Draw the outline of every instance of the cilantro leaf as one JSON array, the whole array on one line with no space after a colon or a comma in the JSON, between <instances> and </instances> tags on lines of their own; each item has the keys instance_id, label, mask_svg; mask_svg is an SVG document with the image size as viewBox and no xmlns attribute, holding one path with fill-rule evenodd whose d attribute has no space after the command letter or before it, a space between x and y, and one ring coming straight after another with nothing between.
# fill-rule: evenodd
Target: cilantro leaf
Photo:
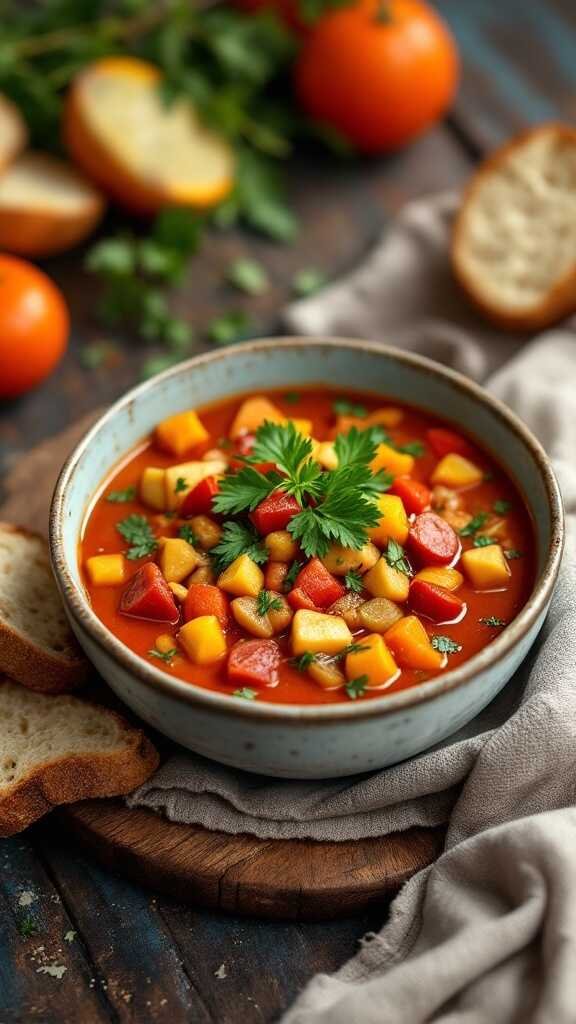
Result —
<instances>
[{"instance_id":1,"label":"cilantro leaf","mask_svg":"<svg viewBox=\"0 0 576 1024\"><path fill-rule=\"evenodd\" d=\"M177 494L186 491L188 487L187 481L182 477L178 477L175 484L174 489L174 493Z\"/></svg>"},{"instance_id":2,"label":"cilantro leaf","mask_svg":"<svg viewBox=\"0 0 576 1024\"><path fill-rule=\"evenodd\" d=\"M370 678L366 675L362 675L350 681L346 684L345 690L350 699L355 700L365 694L366 688Z\"/></svg>"},{"instance_id":3,"label":"cilantro leaf","mask_svg":"<svg viewBox=\"0 0 576 1024\"><path fill-rule=\"evenodd\" d=\"M283 395L284 401L290 404L298 404L301 399L300 393L292 391L293 392L288 392Z\"/></svg>"},{"instance_id":4,"label":"cilantro leaf","mask_svg":"<svg viewBox=\"0 0 576 1024\"><path fill-rule=\"evenodd\" d=\"M510 501L500 499L493 502L493 511L498 515L506 516L511 509L512 505Z\"/></svg>"},{"instance_id":5,"label":"cilantro leaf","mask_svg":"<svg viewBox=\"0 0 576 1024\"><path fill-rule=\"evenodd\" d=\"M335 657L336 660L344 660L348 655L367 651L370 647L357 642L352 642L341 650Z\"/></svg>"},{"instance_id":6,"label":"cilantro leaf","mask_svg":"<svg viewBox=\"0 0 576 1024\"><path fill-rule=\"evenodd\" d=\"M495 539L491 537L484 535L475 535L473 542L473 546L479 548L493 545L497 543Z\"/></svg>"},{"instance_id":7,"label":"cilantro leaf","mask_svg":"<svg viewBox=\"0 0 576 1024\"><path fill-rule=\"evenodd\" d=\"M459 530L460 536L465 537L473 536L486 522L488 518L488 513L484 512L479 512L470 520L468 524Z\"/></svg>"},{"instance_id":8,"label":"cilantro leaf","mask_svg":"<svg viewBox=\"0 0 576 1024\"><path fill-rule=\"evenodd\" d=\"M258 696L258 692L251 688L247 687L243 687L234 691L232 695L236 697L248 700L254 700Z\"/></svg>"},{"instance_id":9,"label":"cilantro leaf","mask_svg":"<svg viewBox=\"0 0 576 1024\"><path fill-rule=\"evenodd\" d=\"M305 651L298 657L291 658L289 663L300 672L305 672L309 666L311 664L316 661L317 657L315 653L309 651Z\"/></svg>"},{"instance_id":10,"label":"cilantro leaf","mask_svg":"<svg viewBox=\"0 0 576 1024\"><path fill-rule=\"evenodd\" d=\"M324 489L321 500L315 507L307 507L290 521L287 528L294 538L299 540L307 557L325 555L332 543L355 549L361 548L367 539L367 529L378 524L380 517L379 511L371 496L364 493L363 488L370 476L369 470L361 466L347 466L322 475Z\"/></svg>"},{"instance_id":11,"label":"cilantro leaf","mask_svg":"<svg viewBox=\"0 0 576 1024\"><path fill-rule=\"evenodd\" d=\"M106 496L106 501L112 503L127 503L133 501L136 496L136 488L133 484L122 490L111 490Z\"/></svg>"},{"instance_id":12,"label":"cilantro leaf","mask_svg":"<svg viewBox=\"0 0 576 1024\"><path fill-rule=\"evenodd\" d=\"M286 594L290 590L291 590L300 571L304 563L298 560L294 560L291 565L283 582L283 589Z\"/></svg>"},{"instance_id":13,"label":"cilantro leaf","mask_svg":"<svg viewBox=\"0 0 576 1024\"><path fill-rule=\"evenodd\" d=\"M425 447L423 443L419 441L414 441L403 444L393 444L393 448L400 453L411 455L415 458L419 458L423 456L425 451Z\"/></svg>"},{"instance_id":14,"label":"cilantro leaf","mask_svg":"<svg viewBox=\"0 0 576 1024\"><path fill-rule=\"evenodd\" d=\"M506 621L502 619L495 616L490 616L478 619L480 623L490 627L502 627L506 625Z\"/></svg>"},{"instance_id":15,"label":"cilantro leaf","mask_svg":"<svg viewBox=\"0 0 576 1024\"><path fill-rule=\"evenodd\" d=\"M158 542L146 517L138 514L133 514L116 523L116 529L130 545L126 553L126 557L131 560L136 560L153 553L158 548Z\"/></svg>"},{"instance_id":16,"label":"cilantro leaf","mask_svg":"<svg viewBox=\"0 0 576 1024\"><path fill-rule=\"evenodd\" d=\"M268 277L264 268L258 261L248 258L241 258L234 261L230 266L228 270L227 277L230 283L240 290L251 295L261 295L268 289L269 285Z\"/></svg>"},{"instance_id":17,"label":"cilantro leaf","mask_svg":"<svg viewBox=\"0 0 576 1024\"><path fill-rule=\"evenodd\" d=\"M361 593L363 589L363 585L362 576L357 571L351 571L344 575L344 582L347 589L354 593Z\"/></svg>"},{"instance_id":18,"label":"cilantro leaf","mask_svg":"<svg viewBox=\"0 0 576 1024\"><path fill-rule=\"evenodd\" d=\"M238 557L243 554L247 554L256 564L263 564L268 560L269 554L255 530L244 524L232 521L224 522L222 537L218 544L210 550L210 554L217 572L221 572Z\"/></svg>"},{"instance_id":19,"label":"cilantro leaf","mask_svg":"<svg viewBox=\"0 0 576 1024\"><path fill-rule=\"evenodd\" d=\"M366 430L359 430L354 426L345 434L337 434L334 443L334 447L338 460L338 469L353 465L369 465L375 457L378 443L378 428L370 428Z\"/></svg>"},{"instance_id":20,"label":"cilantro leaf","mask_svg":"<svg viewBox=\"0 0 576 1024\"><path fill-rule=\"evenodd\" d=\"M222 345L226 345L234 343L249 337L252 330L251 322L247 313L242 310L229 310L229 311L213 319L208 326L207 330L208 338L217 344Z\"/></svg>"},{"instance_id":21,"label":"cilantro leaf","mask_svg":"<svg viewBox=\"0 0 576 1024\"><path fill-rule=\"evenodd\" d=\"M214 512L226 515L232 515L247 511L253 511L271 492L275 490L282 479L279 474L271 472L263 474L251 466L246 466L237 473L223 477L220 482L220 489L213 499L212 505Z\"/></svg>"},{"instance_id":22,"label":"cilantro leaf","mask_svg":"<svg viewBox=\"0 0 576 1024\"><path fill-rule=\"evenodd\" d=\"M323 271L311 267L302 269L295 274L292 283L292 290L295 295L302 298L310 296L314 294L322 288L326 283L327 278Z\"/></svg>"},{"instance_id":23,"label":"cilantro leaf","mask_svg":"<svg viewBox=\"0 0 576 1024\"><path fill-rule=\"evenodd\" d=\"M147 652L149 657L155 658L167 664L171 664L173 657L178 654L178 650L176 647L164 652L162 652L154 648L151 649Z\"/></svg>"},{"instance_id":24,"label":"cilantro leaf","mask_svg":"<svg viewBox=\"0 0 576 1024\"><path fill-rule=\"evenodd\" d=\"M271 610L281 611L283 607L282 599L271 593L265 590L261 590L258 594L256 600L257 614L261 617L263 617Z\"/></svg>"},{"instance_id":25,"label":"cilantro leaf","mask_svg":"<svg viewBox=\"0 0 576 1024\"><path fill-rule=\"evenodd\" d=\"M273 462L285 477L278 479L283 491L295 497L301 505L305 495L317 498L321 492L320 482L324 475L321 467L312 457L312 442L310 438L299 433L291 421L286 424L281 424L266 422L257 430L250 461L259 462Z\"/></svg>"},{"instance_id":26,"label":"cilantro leaf","mask_svg":"<svg viewBox=\"0 0 576 1024\"><path fill-rule=\"evenodd\" d=\"M448 636L442 635L433 635L431 639L431 644L434 649L441 653L450 654L460 652L462 649L462 645L458 643Z\"/></svg>"},{"instance_id":27,"label":"cilantro leaf","mask_svg":"<svg viewBox=\"0 0 576 1024\"><path fill-rule=\"evenodd\" d=\"M389 539L385 556L386 561L389 566L407 576L411 576L413 572L409 562L405 554L404 548L396 540Z\"/></svg>"},{"instance_id":28,"label":"cilantro leaf","mask_svg":"<svg viewBox=\"0 0 576 1024\"><path fill-rule=\"evenodd\" d=\"M193 547L195 547L198 542L198 540L192 528L189 524L185 523L179 528L179 537L183 539Z\"/></svg>"}]
</instances>

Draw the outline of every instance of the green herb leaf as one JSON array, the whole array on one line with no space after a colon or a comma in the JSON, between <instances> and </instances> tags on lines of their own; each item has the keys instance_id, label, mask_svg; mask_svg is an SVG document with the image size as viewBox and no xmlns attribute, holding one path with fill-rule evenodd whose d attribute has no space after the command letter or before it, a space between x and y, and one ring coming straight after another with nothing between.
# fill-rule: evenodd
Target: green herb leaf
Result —
<instances>
[{"instance_id":1,"label":"green herb leaf","mask_svg":"<svg viewBox=\"0 0 576 1024\"><path fill-rule=\"evenodd\" d=\"M488 513L484 512L478 512L470 521L470 522L459 531L460 536L465 537L473 536L486 522L488 518Z\"/></svg>"},{"instance_id":2,"label":"green herb leaf","mask_svg":"<svg viewBox=\"0 0 576 1024\"><path fill-rule=\"evenodd\" d=\"M364 644L356 642L352 642L335 655L335 660L344 660L348 655L367 651L370 648Z\"/></svg>"},{"instance_id":3,"label":"green herb leaf","mask_svg":"<svg viewBox=\"0 0 576 1024\"><path fill-rule=\"evenodd\" d=\"M305 651L298 657L290 659L290 664L297 669L301 673L305 672L312 663L315 662L317 657L315 653L309 651Z\"/></svg>"},{"instance_id":4,"label":"green herb leaf","mask_svg":"<svg viewBox=\"0 0 576 1024\"><path fill-rule=\"evenodd\" d=\"M348 696L351 700L355 700L365 694L366 688L370 678L366 675L362 675L346 683L345 689Z\"/></svg>"},{"instance_id":5,"label":"green herb leaf","mask_svg":"<svg viewBox=\"0 0 576 1024\"><path fill-rule=\"evenodd\" d=\"M448 654L456 653L462 651L462 646L448 636L442 635L433 635L431 639L431 644L434 649L441 653Z\"/></svg>"},{"instance_id":6,"label":"green herb leaf","mask_svg":"<svg viewBox=\"0 0 576 1024\"><path fill-rule=\"evenodd\" d=\"M23 918L19 923L19 931L22 938L28 938L37 933L38 927L32 918L29 916Z\"/></svg>"},{"instance_id":7,"label":"green herb leaf","mask_svg":"<svg viewBox=\"0 0 576 1024\"><path fill-rule=\"evenodd\" d=\"M407 576L413 576L413 571L407 558L403 547L396 541L391 538L388 542L385 556L387 564L392 568L402 573Z\"/></svg>"},{"instance_id":8,"label":"green herb leaf","mask_svg":"<svg viewBox=\"0 0 576 1024\"><path fill-rule=\"evenodd\" d=\"M111 342L105 341L99 341L84 346L79 352L79 360L81 365L84 369L92 371L104 367L108 366L120 361L121 358L119 348Z\"/></svg>"},{"instance_id":9,"label":"green herb leaf","mask_svg":"<svg viewBox=\"0 0 576 1024\"><path fill-rule=\"evenodd\" d=\"M303 268L295 274L292 283L292 290L295 295L302 298L313 295L325 286L327 279L324 272L315 268Z\"/></svg>"},{"instance_id":10,"label":"green herb leaf","mask_svg":"<svg viewBox=\"0 0 576 1024\"><path fill-rule=\"evenodd\" d=\"M116 523L116 528L130 546L126 552L126 557L131 560L135 560L151 554L157 549L158 543L145 516L137 514L133 514Z\"/></svg>"},{"instance_id":11,"label":"green herb leaf","mask_svg":"<svg viewBox=\"0 0 576 1024\"><path fill-rule=\"evenodd\" d=\"M161 652L154 648L151 649L147 652L149 657L155 658L167 664L171 664L173 657L178 654L178 650L176 647L171 649L166 652Z\"/></svg>"},{"instance_id":12,"label":"green herb leaf","mask_svg":"<svg viewBox=\"0 0 576 1024\"><path fill-rule=\"evenodd\" d=\"M506 625L506 621L502 619L495 616L491 616L487 617L481 618L479 620L480 623L490 627L502 627Z\"/></svg>"},{"instance_id":13,"label":"green herb leaf","mask_svg":"<svg viewBox=\"0 0 576 1024\"><path fill-rule=\"evenodd\" d=\"M261 590L257 596L256 602L257 606L257 614L262 617L266 615L271 610L281 611L284 606L281 598L265 590Z\"/></svg>"},{"instance_id":14,"label":"green herb leaf","mask_svg":"<svg viewBox=\"0 0 576 1024\"><path fill-rule=\"evenodd\" d=\"M268 277L264 268L258 261L247 258L242 258L236 260L230 265L227 276L230 283L240 290L251 295L261 295L268 289L269 285Z\"/></svg>"},{"instance_id":15,"label":"green herb leaf","mask_svg":"<svg viewBox=\"0 0 576 1024\"><path fill-rule=\"evenodd\" d=\"M215 513L226 515L233 515L246 511L253 511L270 493L276 489L283 479L279 474L271 472L263 474L251 466L246 466L237 473L223 477L220 482L220 489L213 499L212 506Z\"/></svg>"},{"instance_id":16,"label":"green herb leaf","mask_svg":"<svg viewBox=\"0 0 576 1024\"><path fill-rule=\"evenodd\" d=\"M198 540L191 526L185 523L180 527L178 536L183 539L193 547L197 546Z\"/></svg>"},{"instance_id":17,"label":"green herb leaf","mask_svg":"<svg viewBox=\"0 0 576 1024\"><path fill-rule=\"evenodd\" d=\"M332 409L335 414L339 416L349 416L357 418L367 418L368 412L365 406L351 402L344 398L337 398L332 404Z\"/></svg>"},{"instance_id":18,"label":"green herb leaf","mask_svg":"<svg viewBox=\"0 0 576 1024\"><path fill-rule=\"evenodd\" d=\"M247 554L256 564L263 564L269 559L269 554L257 533L249 526L233 521L224 523L222 536L218 544L210 550L210 554L217 572L221 572L238 557L243 554Z\"/></svg>"},{"instance_id":19,"label":"green herb leaf","mask_svg":"<svg viewBox=\"0 0 576 1024\"><path fill-rule=\"evenodd\" d=\"M292 588L299 573L302 568L304 563L298 560L294 560L290 566L287 574L283 582L283 589L285 593L289 592Z\"/></svg>"},{"instance_id":20,"label":"green herb leaf","mask_svg":"<svg viewBox=\"0 0 576 1024\"><path fill-rule=\"evenodd\" d=\"M233 696L243 699L248 700L254 700L258 695L258 691L247 687L244 687L233 691Z\"/></svg>"},{"instance_id":21,"label":"green herb leaf","mask_svg":"<svg viewBox=\"0 0 576 1024\"><path fill-rule=\"evenodd\" d=\"M393 444L393 448L400 453L411 455L415 458L419 458L423 456L425 452L425 447L423 443L419 441L413 441L401 445Z\"/></svg>"},{"instance_id":22,"label":"green herb leaf","mask_svg":"<svg viewBox=\"0 0 576 1024\"><path fill-rule=\"evenodd\" d=\"M504 555L507 560L515 560L523 557L523 552L519 551L520 550L509 548L511 549L504 549Z\"/></svg>"},{"instance_id":23,"label":"green herb leaf","mask_svg":"<svg viewBox=\"0 0 576 1024\"><path fill-rule=\"evenodd\" d=\"M494 538L484 535L475 535L473 542L473 546L478 548L481 547L485 547L493 545L498 542Z\"/></svg>"},{"instance_id":24,"label":"green herb leaf","mask_svg":"<svg viewBox=\"0 0 576 1024\"><path fill-rule=\"evenodd\" d=\"M121 490L111 490L106 496L106 501L112 503L127 503L133 501L136 496L136 486L131 485Z\"/></svg>"},{"instance_id":25,"label":"green herb leaf","mask_svg":"<svg viewBox=\"0 0 576 1024\"><path fill-rule=\"evenodd\" d=\"M344 582L347 589L348 590L354 593L361 593L363 589L363 583L362 576L357 571L351 571L344 575Z\"/></svg>"},{"instance_id":26,"label":"green herb leaf","mask_svg":"<svg viewBox=\"0 0 576 1024\"><path fill-rule=\"evenodd\" d=\"M290 404L298 404L301 399L300 393L296 392L288 392L283 395L284 401Z\"/></svg>"},{"instance_id":27,"label":"green herb leaf","mask_svg":"<svg viewBox=\"0 0 576 1024\"><path fill-rule=\"evenodd\" d=\"M178 477L175 484L174 489L174 493L177 494L185 491L188 489L188 485L186 479L182 477Z\"/></svg>"},{"instance_id":28,"label":"green herb leaf","mask_svg":"<svg viewBox=\"0 0 576 1024\"><path fill-rule=\"evenodd\" d=\"M208 326L207 331L209 339L219 345L226 345L234 343L249 337L251 330L251 323L248 314L242 310L231 310L213 319Z\"/></svg>"},{"instance_id":29,"label":"green herb leaf","mask_svg":"<svg viewBox=\"0 0 576 1024\"><path fill-rule=\"evenodd\" d=\"M493 511L498 515L506 516L511 509L512 505L510 501L499 499L494 502L493 507Z\"/></svg>"}]
</instances>

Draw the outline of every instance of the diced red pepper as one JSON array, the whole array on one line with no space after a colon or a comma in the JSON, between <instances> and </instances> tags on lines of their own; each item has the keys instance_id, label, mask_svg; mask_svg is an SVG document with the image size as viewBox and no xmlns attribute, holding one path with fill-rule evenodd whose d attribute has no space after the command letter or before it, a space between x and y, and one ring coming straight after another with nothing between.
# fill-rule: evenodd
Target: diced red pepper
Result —
<instances>
[{"instance_id":1,"label":"diced red pepper","mask_svg":"<svg viewBox=\"0 0 576 1024\"><path fill-rule=\"evenodd\" d=\"M265 571L264 588L269 591L282 592L284 581L288 573L288 566L285 562L271 561L267 563Z\"/></svg>"},{"instance_id":2,"label":"diced red pepper","mask_svg":"<svg viewBox=\"0 0 576 1024\"><path fill-rule=\"evenodd\" d=\"M219 491L219 481L217 476L209 476L200 481L185 497L180 510L180 515L185 518L197 515L212 515L212 501L214 497Z\"/></svg>"},{"instance_id":3,"label":"diced red pepper","mask_svg":"<svg viewBox=\"0 0 576 1024\"><path fill-rule=\"evenodd\" d=\"M301 570L295 580L295 589L301 589L309 597L317 608L327 607L346 594L346 589L326 568L318 558L312 558Z\"/></svg>"},{"instance_id":4,"label":"diced red pepper","mask_svg":"<svg viewBox=\"0 0 576 1024\"><path fill-rule=\"evenodd\" d=\"M250 686L276 686L279 681L279 669L281 658L280 650L275 640L261 639L241 640L234 644L229 654L227 667L229 682L236 687Z\"/></svg>"},{"instance_id":5,"label":"diced red pepper","mask_svg":"<svg viewBox=\"0 0 576 1024\"><path fill-rule=\"evenodd\" d=\"M273 492L259 504L250 517L257 530L264 535L275 531L284 530L292 519L300 512L301 508L295 497L287 494L283 491L279 490Z\"/></svg>"},{"instance_id":6,"label":"diced red pepper","mask_svg":"<svg viewBox=\"0 0 576 1024\"><path fill-rule=\"evenodd\" d=\"M450 525L438 515L430 510L417 516L410 529L409 538L409 545L412 553L424 564L441 565L449 564L457 557L461 546L458 536Z\"/></svg>"},{"instance_id":7,"label":"diced red pepper","mask_svg":"<svg viewBox=\"0 0 576 1024\"><path fill-rule=\"evenodd\" d=\"M187 595L184 604L184 617L185 621L201 616L210 615L216 616L223 627L227 626L229 619L229 609L227 596L218 587L210 584L194 583L189 586Z\"/></svg>"},{"instance_id":8,"label":"diced red pepper","mask_svg":"<svg viewBox=\"0 0 576 1024\"><path fill-rule=\"evenodd\" d=\"M457 434L449 430L442 428L432 428L426 431L427 440L434 451L440 458L451 453L456 453L465 457L470 457L473 453L472 445L464 438Z\"/></svg>"},{"instance_id":9,"label":"diced red pepper","mask_svg":"<svg viewBox=\"0 0 576 1024\"><path fill-rule=\"evenodd\" d=\"M415 579L410 583L409 598L409 605L413 611L430 619L436 623L449 623L459 620L467 608L464 601L453 593L442 587L423 580Z\"/></svg>"},{"instance_id":10,"label":"diced red pepper","mask_svg":"<svg viewBox=\"0 0 576 1024\"><path fill-rule=\"evenodd\" d=\"M318 610L317 607L304 590L300 588L296 588L291 590L287 596L287 600L294 611L302 609L309 610Z\"/></svg>"},{"instance_id":11,"label":"diced red pepper","mask_svg":"<svg viewBox=\"0 0 576 1024\"><path fill-rule=\"evenodd\" d=\"M179 612L172 593L158 566L153 562L148 562L141 566L130 580L123 592L120 600L119 611L124 615L152 620L164 621L173 624L179 620Z\"/></svg>"},{"instance_id":12,"label":"diced red pepper","mask_svg":"<svg viewBox=\"0 0 576 1024\"><path fill-rule=\"evenodd\" d=\"M390 493L401 498L408 515L415 514L417 515L425 511L430 506L431 500L431 492L427 486L421 482L408 477L400 477L395 479L390 489Z\"/></svg>"}]
</instances>

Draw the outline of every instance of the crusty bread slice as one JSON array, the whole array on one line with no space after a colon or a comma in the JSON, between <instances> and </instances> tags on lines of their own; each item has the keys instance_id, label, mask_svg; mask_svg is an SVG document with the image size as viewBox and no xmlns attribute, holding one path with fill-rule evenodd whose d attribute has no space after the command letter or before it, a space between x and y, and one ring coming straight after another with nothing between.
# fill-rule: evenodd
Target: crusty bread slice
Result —
<instances>
[{"instance_id":1,"label":"crusty bread slice","mask_svg":"<svg viewBox=\"0 0 576 1024\"><path fill-rule=\"evenodd\" d=\"M1 679L0 684L0 836L5 837L20 831L56 806L90 798L115 796L128 793L144 782L158 766L159 758L155 748L139 729L134 728L114 712L71 696L47 696L29 691L8 679Z\"/></svg>"},{"instance_id":2,"label":"crusty bread slice","mask_svg":"<svg viewBox=\"0 0 576 1024\"><path fill-rule=\"evenodd\" d=\"M83 682L87 674L88 664L70 631L52 574L46 541L41 537L27 530L5 523L0 523L0 671L33 690L55 693L71 689Z\"/></svg>"},{"instance_id":3,"label":"crusty bread slice","mask_svg":"<svg viewBox=\"0 0 576 1024\"><path fill-rule=\"evenodd\" d=\"M24 147L27 141L27 131L25 123L17 107L5 95L0 93L0 171L8 166L11 162Z\"/></svg>"},{"instance_id":4,"label":"crusty bread slice","mask_svg":"<svg viewBox=\"0 0 576 1024\"><path fill-rule=\"evenodd\" d=\"M524 133L493 154L478 170L466 191L453 233L452 263L455 274L470 297L490 320L509 330L540 330L576 310L576 130L560 124L547 124Z\"/></svg>"}]
</instances>

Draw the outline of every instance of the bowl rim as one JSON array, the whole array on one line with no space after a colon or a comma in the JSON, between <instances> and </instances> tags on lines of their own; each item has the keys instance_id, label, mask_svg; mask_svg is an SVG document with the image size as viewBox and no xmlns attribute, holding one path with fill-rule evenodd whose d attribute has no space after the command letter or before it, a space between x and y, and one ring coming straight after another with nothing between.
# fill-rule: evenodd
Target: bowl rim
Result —
<instances>
[{"instance_id":1,"label":"bowl rim","mask_svg":"<svg viewBox=\"0 0 576 1024\"><path fill-rule=\"evenodd\" d=\"M72 451L61 469L54 492L49 515L49 544L54 575L69 615L98 647L146 687L204 711L261 721L265 720L286 725L337 724L393 714L428 702L471 681L479 674L502 661L531 629L547 606L556 582L564 544L564 514L560 489L550 462L543 448L523 421L502 402L464 375L425 356L373 341L326 336L314 337L281 336L248 341L225 349L201 353L182 362L128 391L101 416ZM141 400L163 382L197 367L240 358L246 353L268 353L275 350L303 349L308 347L347 351L360 350L400 362L422 373L442 378L475 403L483 405L517 437L529 452L542 478L549 505L551 521L550 540L541 571L526 603L512 622L484 648L459 666L414 687L372 698L368 701L312 705L250 702L230 699L231 695L206 689L169 675L136 654L114 635L94 613L82 588L75 583L66 559L62 540L67 492L79 462L104 424L114 419L119 411Z\"/></svg>"}]
</instances>

